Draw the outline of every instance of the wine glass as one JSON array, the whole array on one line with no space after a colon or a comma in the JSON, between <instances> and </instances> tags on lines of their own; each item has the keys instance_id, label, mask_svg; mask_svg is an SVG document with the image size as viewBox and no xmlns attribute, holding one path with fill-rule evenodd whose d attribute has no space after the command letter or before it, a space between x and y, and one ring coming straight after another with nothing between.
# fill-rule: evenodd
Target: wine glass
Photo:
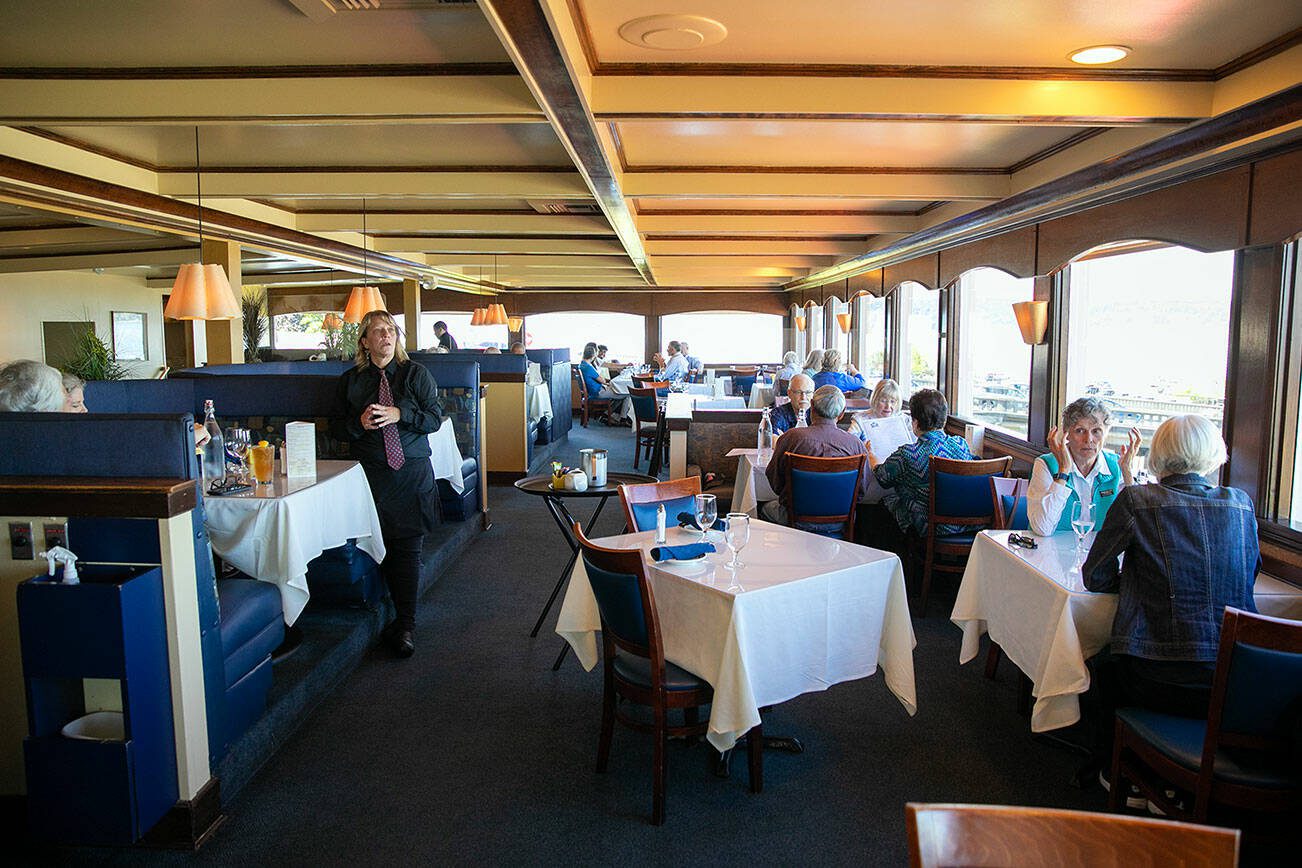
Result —
<instances>
[{"instance_id":1,"label":"wine glass","mask_svg":"<svg viewBox=\"0 0 1302 868\"><path fill-rule=\"evenodd\" d=\"M1094 522L1092 508L1092 504L1084 503L1079 500L1072 504L1071 521L1072 528L1077 538L1077 551L1083 550L1085 538L1094 528Z\"/></svg>"},{"instance_id":2,"label":"wine glass","mask_svg":"<svg viewBox=\"0 0 1302 868\"><path fill-rule=\"evenodd\" d=\"M726 515L727 527L725 533L725 542L732 554L732 559L728 566L734 573L734 584L736 570L743 566L739 559L739 554L748 542L750 533L749 526L750 517L747 513L739 512L733 512Z\"/></svg>"},{"instance_id":3,"label":"wine glass","mask_svg":"<svg viewBox=\"0 0 1302 868\"><path fill-rule=\"evenodd\" d=\"M247 482L249 470L248 461L248 450L252 441L252 431L243 428L236 427L226 430L226 439L228 453L233 455L238 465L239 478L241 482Z\"/></svg>"},{"instance_id":4,"label":"wine glass","mask_svg":"<svg viewBox=\"0 0 1302 868\"><path fill-rule=\"evenodd\" d=\"M706 540L708 531L713 525L717 517L717 507L716 496L709 494L697 494L695 498L695 515L698 526L701 530L701 543Z\"/></svg>"}]
</instances>

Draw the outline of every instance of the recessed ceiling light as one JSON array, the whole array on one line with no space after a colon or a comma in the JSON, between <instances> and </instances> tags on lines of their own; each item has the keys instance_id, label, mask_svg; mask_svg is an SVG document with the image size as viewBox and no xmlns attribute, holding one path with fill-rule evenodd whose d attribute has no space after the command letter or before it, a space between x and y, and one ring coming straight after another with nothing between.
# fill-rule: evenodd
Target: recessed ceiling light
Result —
<instances>
[{"instance_id":1,"label":"recessed ceiling light","mask_svg":"<svg viewBox=\"0 0 1302 868\"><path fill-rule=\"evenodd\" d=\"M1076 63L1087 65L1097 65L1115 62L1123 59L1129 55L1130 51L1129 47L1118 45L1097 45L1076 50L1069 55L1069 59Z\"/></svg>"},{"instance_id":2,"label":"recessed ceiling light","mask_svg":"<svg viewBox=\"0 0 1302 868\"><path fill-rule=\"evenodd\" d=\"M688 50L714 45L722 41L727 35L727 28L719 22L702 16L690 15L654 15L628 21L619 28L619 34L625 41L638 47L675 51Z\"/></svg>"}]
</instances>

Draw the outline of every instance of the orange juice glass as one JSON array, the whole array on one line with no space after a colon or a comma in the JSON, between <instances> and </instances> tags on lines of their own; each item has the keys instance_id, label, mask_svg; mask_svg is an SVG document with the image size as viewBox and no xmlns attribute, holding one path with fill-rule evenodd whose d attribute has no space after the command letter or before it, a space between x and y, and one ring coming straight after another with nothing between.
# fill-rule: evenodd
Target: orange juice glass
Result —
<instances>
[{"instance_id":1,"label":"orange juice glass","mask_svg":"<svg viewBox=\"0 0 1302 868\"><path fill-rule=\"evenodd\" d=\"M257 445L249 448L248 453L250 468L253 475L258 484L269 484L273 481L274 465L274 447L270 446L267 441L260 441Z\"/></svg>"}]
</instances>

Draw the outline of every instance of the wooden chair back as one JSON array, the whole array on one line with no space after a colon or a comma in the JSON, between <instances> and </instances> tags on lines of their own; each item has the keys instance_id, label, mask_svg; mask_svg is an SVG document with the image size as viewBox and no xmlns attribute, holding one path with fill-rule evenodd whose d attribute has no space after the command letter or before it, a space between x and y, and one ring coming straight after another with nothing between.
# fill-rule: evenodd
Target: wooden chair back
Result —
<instances>
[{"instance_id":1,"label":"wooden chair back","mask_svg":"<svg viewBox=\"0 0 1302 868\"><path fill-rule=\"evenodd\" d=\"M994 515L993 527L997 529L1025 530L1030 525L1026 520L1026 495L1029 488L1029 480L1009 477L991 476L990 485Z\"/></svg>"},{"instance_id":2,"label":"wooden chair back","mask_svg":"<svg viewBox=\"0 0 1302 868\"><path fill-rule=\"evenodd\" d=\"M660 408L657 399L656 388L633 386L629 388L629 393L638 426L658 423Z\"/></svg>"},{"instance_id":3,"label":"wooden chair back","mask_svg":"<svg viewBox=\"0 0 1302 868\"><path fill-rule=\"evenodd\" d=\"M640 551L636 549L609 549L596 545L587 539L578 521L571 528L578 543L598 607L607 662L613 659L616 648L652 661L652 685L662 684L664 677L664 659L653 593L646 576L644 564Z\"/></svg>"},{"instance_id":4,"label":"wooden chair back","mask_svg":"<svg viewBox=\"0 0 1302 868\"><path fill-rule=\"evenodd\" d=\"M662 482L631 485L621 485L619 491L628 527L634 532L654 530L656 525L656 507L661 503L666 504L667 526L672 527L677 525L679 512L695 510L695 495L701 493L701 481L698 475Z\"/></svg>"},{"instance_id":5,"label":"wooden chair back","mask_svg":"<svg viewBox=\"0 0 1302 868\"><path fill-rule=\"evenodd\" d=\"M929 520L928 535L933 536L936 525L955 525L971 527L989 526L994 520L988 478L997 476L1008 477L1013 460L1010 456L981 460L961 460L932 456L930 460Z\"/></svg>"},{"instance_id":6,"label":"wooden chair back","mask_svg":"<svg viewBox=\"0 0 1302 868\"><path fill-rule=\"evenodd\" d=\"M839 457L819 457L788 453L784 499L791 526L830 536L829 531L817 527L841 524L840 535L848 541L853 541L854 529L854 516L867 454Z\"/></svg>"},{"instance_id":7,"label":"wooden chair back","mask_svg":"<svg viewBox=\"0 0 1302 868\"><path fill-rule=\"evenodd\" d=\"M907 803L906 814L911 867L918 868L963 865L1003 865L1034 866L1154 864L1232 868L1238 864L1239 830L1096 812L993 805L929 804Z\"/></svg>"}]
</instances>

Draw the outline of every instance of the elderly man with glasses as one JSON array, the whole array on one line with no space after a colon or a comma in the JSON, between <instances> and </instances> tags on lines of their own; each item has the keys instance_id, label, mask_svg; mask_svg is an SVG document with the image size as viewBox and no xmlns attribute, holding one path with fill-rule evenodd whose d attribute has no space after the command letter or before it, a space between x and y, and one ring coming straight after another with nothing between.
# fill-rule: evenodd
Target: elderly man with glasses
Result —
<instances>
[{"instance_id":1,"label":"elderly man with glasses","mask_svg":"<svg viewBox=\"0 0 1302 868\"><path fill-rule=\"evenodd\" d=\"M812 378L802 374L796 374L791 380L788 390L790 402L774 408L769 415L775 434L779 435L793 428L805 427L808 423L808 414L815 388Z\"/></svg>"},{"instance_id":2,"label":"elderly man with glasses","mask_svg":"<svg viewBox=\"0 0 1302 868\"><path fill-rule=\"evenodd\" d=\"M811 400L809 426L791 430L776 440L773 453L766 469L766 477L779 500L768 503L763 509L762 516L771 521L786 524L788 517L780 500L786 488L789 453L818 457L838 457L865 454L865 446L856 436L840 429L837 423L845 407L845 396L836 386L827 386L816 389ZM856 500L862 499L867 487L866 473L861 476Z\"/></svg>"}]
</instances>

